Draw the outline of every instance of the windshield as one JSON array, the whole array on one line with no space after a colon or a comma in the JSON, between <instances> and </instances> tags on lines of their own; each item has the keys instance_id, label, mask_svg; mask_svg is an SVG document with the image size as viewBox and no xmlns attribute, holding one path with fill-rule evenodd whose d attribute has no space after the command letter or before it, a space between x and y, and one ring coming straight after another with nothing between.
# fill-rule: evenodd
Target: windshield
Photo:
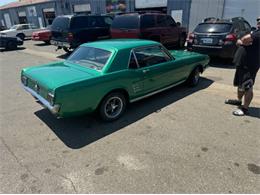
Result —
<instances>
[{"instance_id":1,"label":"windshield","mask_svg":"<svg viewBox=\"0 0 260 195\"><path fill-rule=\"evenodd\" d=\"M139 19L138 15L134 14L130 14L132 15L128 15L116 16L112 23L112 28L117 29L138 29L139 23Z\"/></svg>"},{"instance_id":2,"label":"windshield","mask_svg":"<svg viewBox=\"0 0 260 195\"><path fill-rule=\"evenodd\" d=\"M94 69L99 71L102 70L111 55L111 52L106 50L90 47L80 46L67 60L67 61L81 65L89 68Z\"/></svg>"},{"instance_id":3,"label":"windshield","mask_svg":"<svg viewBox=\"0 0 260 195\"><path fill-rule=\"evenodd\" d=\"M11 29L17 29L18 27L18 25L15 25L10 28Z\"/></svg>"},{"instance_id":4,"label":"windshield","mask_svg":"<svg viewBox=\"0 0 260 195\"><path fill-rule=\"evenodd\" d=\"M224 24L226 23L218 24L207 23L203 23L201 24L200 24L196 27L194 31L198 33L225 33L230 32L232 25L230 24Z\"/></svg>"},{"instance_id":5,"label":"windshield","mask_svg":"<svg viewBox=\"0 0 260 195\"><path fill-rule=\"evenodd\" d=\"M52 24L51 27L52 30L67 30L69 27L70 19L67 17L59 17L55 18L55 19Z\"/></svg>"}]
</instances>

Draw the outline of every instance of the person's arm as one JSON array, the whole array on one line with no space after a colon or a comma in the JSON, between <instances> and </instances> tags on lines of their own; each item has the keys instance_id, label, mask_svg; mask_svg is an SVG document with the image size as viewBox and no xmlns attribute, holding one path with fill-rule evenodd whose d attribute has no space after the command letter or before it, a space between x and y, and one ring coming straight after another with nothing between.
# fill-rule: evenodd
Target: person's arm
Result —
<instances>
[{"instance_id":1,"label":"person's arm","mask_svg":"<svg viewBox=\"0 0 260 195\"><path fill-rule=\"evenodd\" d=\"M239 46L242 45L248 46L248 45L252 44L253 40L252 35L250 34L248 34L244 36L240 39L238 39L236 44Z\"/></svg>"}]
</instances>

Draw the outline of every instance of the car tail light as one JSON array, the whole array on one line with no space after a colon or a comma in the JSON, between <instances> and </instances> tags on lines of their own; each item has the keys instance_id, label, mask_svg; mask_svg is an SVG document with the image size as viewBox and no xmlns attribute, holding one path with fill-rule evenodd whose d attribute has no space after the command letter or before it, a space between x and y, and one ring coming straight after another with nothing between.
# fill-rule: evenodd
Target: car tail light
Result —
<instances>
[{"instance_id":1,"label":"car tail light","mask_svg":"<svg viewBox=\"0 0 260 195\"><path fill-rule=\"evenodd\" d=\"M73 34L72 33L68 33L67 37L67 41L70 42L74 41L73 40Z\"/></svg>"},{"instance_id":2,"label":"car tail light","mask_svg":"<svg viewBox=\"0 0 260 195\"><path fill-rule=\"evenodd\" d=\"M194 41L195 37L194 33L189 33L186 40L187 42L192 43Z\"/></svg>"},{"instance_id":3,"label":"car tail light","mask_svg":"<svg viewBox=\"0 0 260 195\"><path fill-rule=\"evenodd\" d=\"M225 45L227 43L231 43L236 42L237 38L235 34L229 34L225 37L224 41Z\"/></svg>"}]
</instances>

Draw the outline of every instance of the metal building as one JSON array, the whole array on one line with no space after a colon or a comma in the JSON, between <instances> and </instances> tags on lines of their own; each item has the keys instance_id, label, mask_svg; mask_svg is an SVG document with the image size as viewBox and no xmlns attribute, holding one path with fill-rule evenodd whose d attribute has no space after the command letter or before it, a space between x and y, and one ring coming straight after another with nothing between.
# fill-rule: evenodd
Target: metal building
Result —
<instances>
[{"instance_id":1,"label":"metal building","mask_svg":"<svg viewBox=\"0 0 260 195\"><path fill-rule=\"evenodd\" d=\"M42 27L50 25L55 17L59 15L88 13L95 14L101 14L121 12L126 12L140 10L151 10L160 11L169 14L178 22L192 31L199 22L208 17L227 18L242 16L252 25L254 26L256 17L260 16L260 0L20 0L0 7L0 25L9 27L15 24L24 23L32 23L37 26Z\"/></svg>"}]
</instances>

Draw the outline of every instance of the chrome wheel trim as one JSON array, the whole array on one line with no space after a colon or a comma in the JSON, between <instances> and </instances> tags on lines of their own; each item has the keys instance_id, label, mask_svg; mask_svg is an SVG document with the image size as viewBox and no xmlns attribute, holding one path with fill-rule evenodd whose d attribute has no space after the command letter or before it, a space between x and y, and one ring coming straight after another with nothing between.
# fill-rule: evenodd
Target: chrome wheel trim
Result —
<instances>
[{"instance_id":1,"label":"chrome wheel trim","mask_svg":"<svg viewBox=\"0 0 260 195\"><path fill-rule=\"evenodd\" d=\"M195 84L198 83L200 76L200 72L198 68L197 68L194 75L194 82Z\"/></svg>"},{"instance_id":2,"label":"chrome wheel trim","mask_svg":"<svg viewBox=\"0 0 260 195\"><path fill-rule=\"evenodd\" d=\"M104 108L104 113L106 116L107 117L112 119L115 118L120 115L123 109L123 103L122 99L116 96L109 98L106 102Z\"/></svg>"}]
</instances>

